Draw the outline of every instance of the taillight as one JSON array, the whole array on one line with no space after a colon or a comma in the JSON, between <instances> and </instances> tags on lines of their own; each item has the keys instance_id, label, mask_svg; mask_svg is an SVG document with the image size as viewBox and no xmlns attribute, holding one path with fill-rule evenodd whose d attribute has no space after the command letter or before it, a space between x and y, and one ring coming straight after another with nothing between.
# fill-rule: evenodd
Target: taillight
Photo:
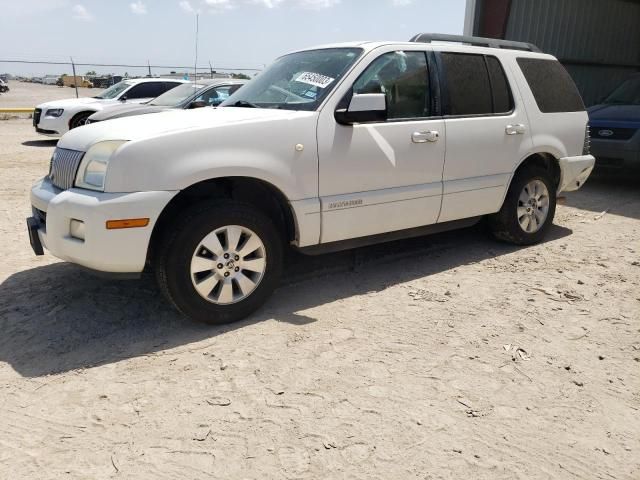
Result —
<instances>
[{"instance_id":1,"label":"taillight","mask_svg":"<svg viewBox=\"0 0 640 480\"><path fill-rule=\"evenodd\" d=\"M590 128L587 124L585 131L585 135L583 149L583 155L590 155Z\"/></svg>"}]
</instances>

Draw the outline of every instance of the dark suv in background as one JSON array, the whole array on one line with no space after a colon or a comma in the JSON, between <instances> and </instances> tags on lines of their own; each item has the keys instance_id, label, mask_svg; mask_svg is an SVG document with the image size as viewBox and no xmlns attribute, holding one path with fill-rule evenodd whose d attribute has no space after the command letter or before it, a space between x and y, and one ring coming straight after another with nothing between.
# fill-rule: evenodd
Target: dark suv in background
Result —
<instances>
[{"instance_id":1,"label":"dark suv in background","mask_svg":"<svg viewBox=\"0 0 640 480\"><path fill-rule=\"evenodd\" d=\"M640 170L640 72L626 80L601 103L588 109L591 140L591 152L596 158L596 166L610 168L631 168Z\"/></svg>"}]
</instances>

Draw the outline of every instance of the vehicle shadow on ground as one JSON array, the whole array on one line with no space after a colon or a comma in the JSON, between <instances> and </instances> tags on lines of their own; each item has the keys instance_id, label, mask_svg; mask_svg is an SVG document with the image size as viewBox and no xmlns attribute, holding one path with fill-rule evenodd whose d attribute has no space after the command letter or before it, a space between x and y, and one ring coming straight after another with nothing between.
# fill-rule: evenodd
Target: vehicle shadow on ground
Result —
<instances>
[{"instance_id":1,"label":"vehicle shadow on ground","mask_svg":"<svg viewBox=\"0 0 640 480\"><path fill-rule=\"evenodd\" d=\"M35 147L55 147L58 141L57 139L44 139L40 140L30 140L22 142L23 147L24 146Z\"/></svg>"},{"instance_id":2,"label":"vehicle shadow on ground","mask_svg":"<svg viewBox=\"0 0 640 480\"><path fill-rule=\"evenodd\" d=\"M566 196L566 205L580 209L592 211L599 214L605 211L609 214L623 216L640 220L640 171L599 171L595 170L582 189L575 192L569 192Z\"/></svg>"},{"instance_id":3,"label":"vehicle shadow on ground","mask_svg":"<svg viewBox=\"0 0 640 480\"><path fill-rule=\"evenodd\" d=\"M522 248L493 241L479 227L383 244L344 252L312 257L290 252L285 270L284 284L262 309L247 319L232 325L216 327L194 323L175 312L159 293L150 274L139 280L117 281L97 277L72 264L58 263L15 273L0 286L0 361L7 362L20 374L27 377L35 377L92 367L165 350L199 341L259 322L272 320L297 326L316 321L304 314L305 310L347 297L383 290L387 287L510 253ZM571 230L554 225L546 241L558 240L571 234Z\"/></svg>"}]
</instances>

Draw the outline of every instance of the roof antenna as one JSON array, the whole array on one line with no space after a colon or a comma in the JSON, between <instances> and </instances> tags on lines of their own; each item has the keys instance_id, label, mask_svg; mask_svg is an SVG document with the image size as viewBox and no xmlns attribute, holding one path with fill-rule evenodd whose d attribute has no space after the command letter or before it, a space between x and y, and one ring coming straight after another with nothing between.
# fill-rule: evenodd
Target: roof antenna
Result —
<instances>
[{"instance_id":1,"label":"roof antenna","mask_svg":"<svg viewBox=\"0 0 640 480\"><path fill-rule=\"evenodd\" d=\"M196 13L196 25L195 46L195 51L194 72L194 92L197 88L197 72L198 50L198 46L199 24L199 13Z\"/></svg>"}]
</instances>

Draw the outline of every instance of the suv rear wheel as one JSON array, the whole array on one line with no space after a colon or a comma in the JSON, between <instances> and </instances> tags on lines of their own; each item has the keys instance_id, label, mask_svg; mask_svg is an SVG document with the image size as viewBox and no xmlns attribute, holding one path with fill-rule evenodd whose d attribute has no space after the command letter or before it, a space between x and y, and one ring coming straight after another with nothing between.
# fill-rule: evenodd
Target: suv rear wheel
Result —
<instances>
[{"instance_id":1,"label":"suv rear wheel","mask_svg":"<svg viewBox=\"0 0 640 480\"><path fill-rule=\"evenodd\" d=\"M249 205L226 201L218 201L199 204L185 212L180 221L171 226L171 230L162 242L156 262L156 274L161 289L178 310L196 320L212 324L224 324L242 319L260 307L268 298L278 284L282 268L282 239L277 228L268 217Z\"/></svg>"},{"instance_id":2,"label":"suv rear wheel","mask_svg":"<svg viewBox=\"0 0 640 480\"><path fill-rule=\"evenodd\" d=\"M541 241L552 224L556 207L556 194L550 174L544 169L534 166L524 168L517 173L511 184L503 205L499 212L489 217L489 224L494 236L501 240L520 245L528 245L537 243Z\"/></svg>"}]
</instances>

